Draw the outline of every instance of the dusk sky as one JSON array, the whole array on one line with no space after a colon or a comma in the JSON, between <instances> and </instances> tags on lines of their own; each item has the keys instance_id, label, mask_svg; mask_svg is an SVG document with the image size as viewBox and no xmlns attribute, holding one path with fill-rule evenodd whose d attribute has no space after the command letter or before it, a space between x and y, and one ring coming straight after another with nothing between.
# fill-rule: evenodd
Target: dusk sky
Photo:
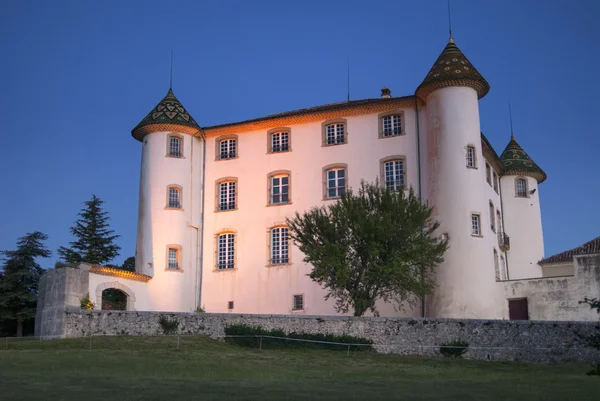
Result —
<instances>
[{"instance_id":1,"label":"dusk sky","mask_svg":"<svg viewBox=\"0 0 600 401\"><path fill-rule=\"evenodd\" d=\"M45 268L55 266L57 248L72 240L69 230L83 204L94 194L103 199L122 248L117 264L135 253L141 146L131 135L131 130L165 95L169 87L170 54L174 51L173 92L202 127L345 100L347 95L347 57L351 59L351 99L379 98L382 86L390 87L393 96L412 95L448 41L446 0L394 1L124 1L3 1L0 14L0 88L2 155L0 162L0 249L13 249L17 238L36 229L48 234L53 257L42 262ZM600 2L592 0L506 0L500 1L452 0L453 35L458 46L492 86L490 92L480 103L482 130L499 154L510 140L508 102L512 107L515 138L549 177L539 188L546 256L571 248L600 235L600 185L599 172L600 131L594 123L600 109L598 71L599 66Z\"/></svg>"}]
</instances>

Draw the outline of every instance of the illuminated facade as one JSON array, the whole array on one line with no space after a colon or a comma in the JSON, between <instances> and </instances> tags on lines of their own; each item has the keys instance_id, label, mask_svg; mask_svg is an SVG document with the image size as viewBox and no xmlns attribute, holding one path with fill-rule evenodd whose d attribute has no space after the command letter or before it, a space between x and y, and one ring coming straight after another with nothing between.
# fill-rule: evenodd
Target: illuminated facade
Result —
<instances>
[{"instance_id":1,"label":"illuminated facade","mask_svg":"<svg viewBox=\"0 0 600 401\"><path fill-rule=\"evenodd\" d=\"M342 102L211 127L200 127L171 91L131 132L142 145L136 272L151 277L136 294L137 310L194 311L198 306L210 312L335 315L333 300L324 301L325 292L306 275L311 271L299 250L288 240L285 218L315 206L333 203L346 188L379 178L393 189L412 186L425 202L433 206L436 219L441 222L440 235L448 236L450 245L442 265L437 267L437 291L426 300L425 314L432 317L507 318L508 309L503 280L543 276L539 262L544 255L538 185L547 177L513 138L499 157L480 130L479 100L489 92L489 85L451 39L412 96L394 97L386 87L378 98ZM421 316L420 307L397 311L390 305L378 303L381 316Z\"/></svg>"}]
</instances>

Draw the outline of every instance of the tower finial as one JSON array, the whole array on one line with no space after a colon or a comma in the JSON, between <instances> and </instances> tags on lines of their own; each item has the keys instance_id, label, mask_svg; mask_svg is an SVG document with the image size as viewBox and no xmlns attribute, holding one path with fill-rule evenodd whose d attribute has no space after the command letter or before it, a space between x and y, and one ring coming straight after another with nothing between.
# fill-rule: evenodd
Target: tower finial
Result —
<instances>
[{"instance_id":1,"label":"tower finial","mask_svg":"<svg viewBox=\"0 0 600 401\"><path fill-rule=\"evenodd\" d=\"M350 59L348 55L347 68L347 100L349 103L350 99Z\"/></svg>"},{"instance_id":2,"label":"tower finial","mask_svg":"<svg viewBox=\"0 0 600 401\"><path fill-rule=\"evenodd\" d=\"M172 86L173 70L173 50L172 48L171 57L170 74L170 84L169 89L172 90Z\"/></svg>"},{"instance_id":3,"label":"tower finial","mask_svg":"<svg viewBox=\"0 0 600 401\"><path fill-rule=\"evenodd\" d=\"M451 17L450 4L450 0L447 0L448 21L449 27L449 42L454 42L452 35Z\"/></svg>"},{"instance_id":4,"label":"tower finial","mask_svg":"<svg viewBox=\"0 0 600 401\"><path fill-rule=\"evenodd\" d=\"M512 116L510 100L509 101L509 112L510 126L511 136L511 140L514 140L514 134L513 129Z\"/></svg>"}]
</instances>

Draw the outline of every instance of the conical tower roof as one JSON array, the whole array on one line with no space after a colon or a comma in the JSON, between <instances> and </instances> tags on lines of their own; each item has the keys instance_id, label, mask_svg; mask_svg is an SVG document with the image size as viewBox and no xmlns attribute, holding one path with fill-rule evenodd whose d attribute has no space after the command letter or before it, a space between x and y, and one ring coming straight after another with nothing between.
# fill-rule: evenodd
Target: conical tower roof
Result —
<instances>
[{"instance_id":1,"label":"conical tower roof","mask_svg":"<svg viewBox=\"0 0 600 401\"><path fill-rule=\"evenodd\" d=\"M132 131L132 136L140 141L146 134L159 131L173 131L183 133L194 134L200 130L200 127L175 96L170 88L167 94Z\"/></svg>"},{"instance_id":2,"label":"conical tower roof","mask_svg":"<svg viewBox=\"0 0 600 401\"><path fill-rule=\"evenodd\" d=\"M490 85L469 61L454 42L451 37L446 46L425 78L416 91L416 95L424 101L428 94L437 89L445 87L456 86L469 86L476 90L478 94L478 99L484 97L489 91Z\"/></svg>"},{"instance_id":3,"label":"conical tower roof","mask_svg":"<svg viewBox=\"0 0 600 401\"><path fill-rule=\"evenodd\" d=\"M547 176L545 172L536 164L516 141L513 135L510 141L500 157L502 164L505 169L503 175L524 175L533 177L540 183L546 180Z\"/></svg>"}]
</instances>

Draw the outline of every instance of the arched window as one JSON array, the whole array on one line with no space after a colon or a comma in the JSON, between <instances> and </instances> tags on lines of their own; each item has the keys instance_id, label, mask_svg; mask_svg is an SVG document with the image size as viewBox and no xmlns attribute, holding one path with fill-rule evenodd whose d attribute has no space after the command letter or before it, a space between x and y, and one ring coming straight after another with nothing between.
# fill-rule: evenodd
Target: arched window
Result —
<instances>
[{"instance_id":1,"label":"arched window","mask_svg":"<svg viewBox=\"0 0 600 401\"><path fill-rule=\"evenodd\" d=\"M526 197L528 196L527 185L527 180L524 178L517 178L516 180L515 178L516 197Z\"/></svg>"},{"instance_id":2,"label":"arched window","mask_svg":"<svg viewBox=\"0 0 600 401\"><path fill-rule=\"evenodd\" d=\"M324 199L336 199L341 197L345 193L347 186L347 169L346 165L332 165L324 168L324 184L325 189L324 194Z\"/></svg>"},{"instance_id":3,"label":"arched window","mask_svg":"<svg viewBox=\"0 0 600 401\"><path fill-rule=\"evenodd\" d=\"M393 156L385 158L380 161L380 166L382 178L387 188L392 191L398 191L403 189L406 185L406 161L404 156Z\"/></svg>"},{"instance_id":4,"label":"arched window","mask_svg":"<svg viewBox=\"0 0 600 401\"><path fill-rule=\"evenodd\" d=\"M287 204L291 202L290 195L291 180L289 171L276 171L268 175L269 199L269 204L272 205Z\"/></svg>"},{"instance_id":5,"label":"arched window","mask_svg":"<svg viewBox=\"0 0 600 401\"><path fill-rule=\"evenodd\" d=\"M182 209L181 200L181 187L176 185L170 185L167 189L167 209Z\"/></svg>"},{"instance_id":6,"label":"arched window","mask_svg":"<svg viewBox=\"0 0 600 401\"><path fill-rule=\"evenodd\" d=\"M180 158L183 157L183 137L172 134L168 136L167 151L167 156L170 157Z\"/></svg>"},{"instance_id":7,"label":"arched window","mask_svg":"<svg viewBox=\"0 0 600 401\"><path fill-rule=\"evenodd\" d=\"M281 226L277 227L270 228L270 256L269 265L281 265L289 263L289 242L288 227Z\"/></svg>"},{"instance_id":8,"label":"arched window","mask_svg":"<svg viewBox=\"0 0 600 401\"><path fill-rule=\"evenodd\" d=\"M216 196L217 194L216 203L216 210L218 211L235 210L237 207L237 179L232 177L224 178L217 181Z\"/></svg>"},{"instance_id":9,"label":"arched window","mask_svg":"<svg viewBox=\"0 0 600 401\"><path fill-rule=\"evenodd\" d=\"M334 121L328 121L322 124L323 145L336 145L343 144L347 142L347 135L346 120L336 120Z\"/></svg>"},{"instance_id":10,"label":"arched window","mask_svg":"<svg viewBox=\"0 0 600 401\"><path fill-rule=\"evenodd\" d=\"M268 152L273 153L287 152L291 150L290 144L291 144L290 132L290 128L277 128L279 129L270 130L268 133Z\"/></svg>"},{"instance_id":11,"label":"arched window","mask_svg":"<svg viewBox=\"0 0 600 401\"><path fill-rule=\"evenodd\" d=\"M217 270L224 270L231 269L235 268L235 234L230 232L225 232L217 235Z\"/></svg>"},{"instance_id":12,"label":"arched window","mask_svg":"<svg viewBox=\"0 0 600 401\"><path fill-rule=\"evenodd\" d=\"M118 289L112 288L108 288L102 291L101 308L103 310L127 310L127 295L122 291Z\"/></svg>"},{"instance_id":13,"label":"arched window","mask_svg":"<svg viewBox=\"0 0 600 401\"><path fill-rule=\"evenodd\" d=\"M227 136L220 137L215 140L216 146L216 160L222 160L233 159L238 157L238 139L237 135L225 135Z\"/></svg>"}]
</instances>

